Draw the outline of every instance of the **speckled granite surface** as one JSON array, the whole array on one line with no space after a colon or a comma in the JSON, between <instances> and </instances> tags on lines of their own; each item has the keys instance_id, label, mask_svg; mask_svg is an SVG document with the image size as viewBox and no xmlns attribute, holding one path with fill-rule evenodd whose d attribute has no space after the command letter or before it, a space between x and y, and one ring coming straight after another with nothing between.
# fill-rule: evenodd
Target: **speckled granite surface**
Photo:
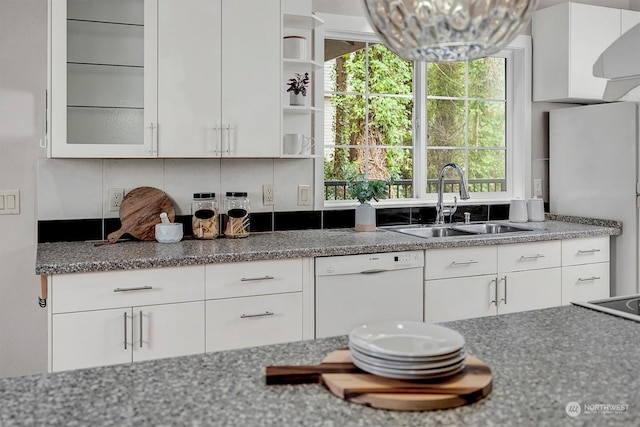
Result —
<instances>
[{"instance_id":1,"label":"speckled granite surface","mask_svg":"<svg viewBox=\"0 0 640 427\"><path fill-rule=\"evenodd\" d=\"M542 426L636 426L640 417L640 383L638 373L640 323L573 306L446 323L466 338L468 351L486 362L493 371L493 391L485 400L460 408L428 412L403 412L378 410L346 402L332 395L320 385L264 386L264 366L280 364L317 364L328 353L347 344L347 337L340 337L153 361L52 374L0 379L0 426L45 425L145 426L149 425L276 426ZM565 407L570 402L585 404L612 404L629 405L627 411L614 414L581 414L573 419L566 414Z\"/></svg>"},{"instance_id":2,"label":"speckled granite surface","mask_svg":"<svg viewBox=\"0 0 640 427\"><path fill-rule=\"evenodd\" d=\"M111 245L96 247L94 242L74 242L42 243L37 246L36 274L55 274L159 267L299 257L310 257L398 251L527 242L582 237L619 234L620 228L614 223L607 223L608 226L558 221L517 224L532 231L494 235L461 236L426 239L380 229L375 232L362 233L349 229L286 231L252 234L247 239L184 240L178 243L164 244L152 242L124 241Z\"/></svg>"}]
</instances>

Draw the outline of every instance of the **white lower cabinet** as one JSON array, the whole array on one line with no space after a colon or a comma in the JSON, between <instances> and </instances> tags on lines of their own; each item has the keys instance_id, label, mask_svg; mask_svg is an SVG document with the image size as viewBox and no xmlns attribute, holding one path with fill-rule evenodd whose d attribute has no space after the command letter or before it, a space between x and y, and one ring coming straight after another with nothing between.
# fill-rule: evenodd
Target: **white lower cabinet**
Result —
<instances>
[{"instance_id":1,"label":"white lower cabinet","mask_svg":"<svg viewBox=\"0 0 640 427\"><path fill-rule=\"evenodd\" d=\"M134 307L59 314L53 316L52 325L52 372L60 371L178 356L204 352L204 302L195 302L139 307Z\"/></svg>"},{"instance_id":2,"label":"white lower cabinet","mask_svg":"<svg viewBox=\"0 0 640 427\"><path fill-rule=\"evenodd\" d=\"M439 322L545 308L561 305L561 241L551 241L472 248L457 248L437 250L427 250L425 256L425 322Z\"/></svg>"},{"instance_id":3,"label":"white lower cabinet","mask_svg":"<svg viewBox=\"0 0 640 427\"><path fill-rule=\"evenodd\" d=\"M57 275L49 278L50 349L49 354L49 368L50 372L185 355L204 352L205 326L204 293L204 266L192 266L138 270Z\"/></svg>"},{"instance_id":4,"label":"white lower cabinet","mask_svg":"<svg viewBox=\"0 0 640 427\"><path fill-rule=\"evenodd\" d=\"M588 301L607 298L610 296L610 238L607 236L562 240L562 304L567 305L574 301Z\"/></svg>"},{"instance_id":5,"label":"white lower cabinet","mask_svg":"<svg viewBox=\"0 0 640 427\"><path fill-rule=\"evenodd\" d=\"M206 352L295 341L313 338L313 301L311 288L312 266L312 258L298 258L285 260L255 261L236 263L214 264L206 265Z\"/></svg>"},{"instance_id":6,"label":"white lower cabinet","mask_svg":"<svg viewBox=\"0 0 640 427\"><path fill-rule=\"evenodd\" d=\"M302 340L302 292L289 293L206 301L207 320L206 347L207 352L264 345Z\"/></svg>"}]
</instances>

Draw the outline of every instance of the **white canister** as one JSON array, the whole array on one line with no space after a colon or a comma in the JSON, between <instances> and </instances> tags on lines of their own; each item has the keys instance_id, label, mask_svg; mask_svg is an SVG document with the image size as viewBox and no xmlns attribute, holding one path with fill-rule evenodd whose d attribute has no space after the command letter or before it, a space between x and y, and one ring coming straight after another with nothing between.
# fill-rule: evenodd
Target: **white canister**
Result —
<instances>
[{"instance_id":1,"label":"white canister","mask_svg":"<svg viewBox=\"0 0 640 427\"><path fill-rule=\"evenodd\" d=\"M528 199L527 203L528 219L530 221L544 221L545 219L544 207L544 203L543 199L539 198L535 198L533 199Z\"/></svg>"},{"instance_id":2,"label":"white canister","mask_svg":"<svg viewBox=\"0 0 640 427\"><path fill-rule=\"evenodd\" d=\"M514 222L528 222L527 201L522 199L512 199L510 203L509 217L509 221Z\"/></svg>"},{"instance_id":3,"label":"white canister","mask_svg":"<svg viewBox=\"0 0 640 427\"><path fill-rule=\"evenodd\" d=\"M302 36L293 35L284 37L283 42L283 54L284 58L297 59L306 59L306 38Z\"/></svg>"}]
</instances>

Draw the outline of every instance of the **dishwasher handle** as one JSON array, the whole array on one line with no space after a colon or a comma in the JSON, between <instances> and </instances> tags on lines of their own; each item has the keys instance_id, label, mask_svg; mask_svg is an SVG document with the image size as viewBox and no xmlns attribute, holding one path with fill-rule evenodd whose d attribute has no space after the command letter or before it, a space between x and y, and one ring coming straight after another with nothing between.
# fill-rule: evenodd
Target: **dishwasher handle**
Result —
<instances>
[{"instance_id":1,"label":"dishwasher handle","mask_svg":"<svg viewBox=\"0 0 640 427\"><path fill-rule=\"evenodd\" d=\"M369 270L361 271L360 274L375 274L389 271L391 270L385 269L371 269Z\"/></svg>"}]
</instances>

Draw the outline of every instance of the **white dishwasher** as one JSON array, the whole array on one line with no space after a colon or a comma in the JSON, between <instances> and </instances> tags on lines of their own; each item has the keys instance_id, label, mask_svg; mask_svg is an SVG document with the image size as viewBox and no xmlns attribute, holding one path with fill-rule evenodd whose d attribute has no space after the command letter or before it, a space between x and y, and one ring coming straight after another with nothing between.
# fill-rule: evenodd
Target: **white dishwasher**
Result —
<instances>
[{"instance_id":1,"label":"white dishwasher","mask_svg":"<svg viewBox=\"0 0 640 427\"><path fill-rule=\"evenodd\" d=\"M328 257L320 257L315 259L315 326L316 338L348 334L356 326L373 320L400 320L423 321L423 277L424 251L396 252Z\"/></svg>"}]
</instances>

